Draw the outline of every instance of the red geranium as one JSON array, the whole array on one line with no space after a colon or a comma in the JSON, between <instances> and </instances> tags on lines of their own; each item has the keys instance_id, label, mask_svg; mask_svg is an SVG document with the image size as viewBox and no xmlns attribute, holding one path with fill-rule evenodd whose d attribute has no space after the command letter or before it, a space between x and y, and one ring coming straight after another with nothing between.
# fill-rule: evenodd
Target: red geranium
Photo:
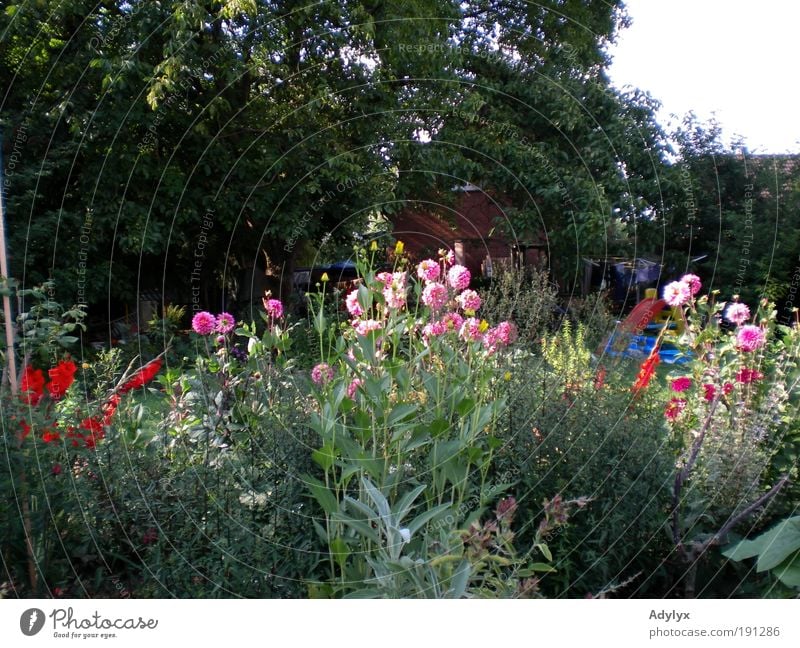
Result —
<instances>
[{"instance_id":1,"label":"red geranium","mask_svg":"<svg viewBox=\"0 0 800 648\"><path fill-rule=\"evenodd\" d=\"M50 429L47 429L43 432L42 439L45 443L58 442L61 438L59 433Z\"/></svg>"},{"instance_id":2,"label":"red geranium","mask_svg":"<svg viewBox=\"0 0 800 648\"><path fill-rule=\"evenodd\" d=\"M161 368L162 364L162 358L157 358L143 367L127 382L118 390L118 394L124 394L132 390L143 386L152 380Z\"/></svg>"},{"instance_id":3,"label":"red geranium","mask_svg":"<svg viewBox=\"0 0 800 648\"><path fill-rule=\"evenodd\" d=\"M51 381L47 384L47 388L50 394L51 399L57 400L64 396L64 395L73 382L77 367L73 361L69 360L60 362L56 367L48 371Z\"/></svg>"},{"instance_id":4,"label":"red geranium","mask_svg":"<svg viewBox=\"0 0 800 648\"><path fill-rule=\"evenodd\" d=\"M28 364L24 370L21 378L20 389L22 393L21 397L23 401L31 405L37 405L43 394L45 380L43 372L39 369L34 369Z\"/></svg>"},{"instance_id":5,"label":"red geranium","mask_svg":"<svg viewBox=\"0 0 800 648\"><path fill-rule=\"evenodd\" d=\"M646 388L655 372L656 367L660 363L660 359L657 347L654 347L647 359L642 364L632 389L636 393Z\"/></svg>"}]
</instances>

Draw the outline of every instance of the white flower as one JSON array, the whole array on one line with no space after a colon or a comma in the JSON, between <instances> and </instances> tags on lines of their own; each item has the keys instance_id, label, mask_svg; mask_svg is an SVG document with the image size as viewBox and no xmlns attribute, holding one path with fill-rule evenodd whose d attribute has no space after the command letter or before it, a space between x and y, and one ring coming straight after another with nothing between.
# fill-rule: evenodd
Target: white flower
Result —
<instances>
[{"instance_id":1,"label":"white flower","mask_svg":"<svg viewBox=\"0 0 800 648\"><path fill-rule=\"evenodd\" d=\"M406 528L401 528L400 530L399 528L399 533L404 543L406 543L410 542L411 538L411 533L410 529Z\"/></svg>"}]
</instances>

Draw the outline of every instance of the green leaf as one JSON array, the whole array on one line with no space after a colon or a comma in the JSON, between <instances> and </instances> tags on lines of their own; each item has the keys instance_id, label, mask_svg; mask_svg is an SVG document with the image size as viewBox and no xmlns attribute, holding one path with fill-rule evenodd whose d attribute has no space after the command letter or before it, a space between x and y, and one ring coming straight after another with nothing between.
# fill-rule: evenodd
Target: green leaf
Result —
<instances>
[{"instance_id":1,"label":"green leaf","mask_svg":"<svg viewBox=\"0 0 800 648\"><path fill-rule=\"evenodd\" d=\"M471 568L470 563L466 560L462 560L456 568L452 577L450 589L448 593L448 597L458 599L462 598L465 594L471 572Z\"/></svg>"},{"instance_id":2,"label":"green leaf","mask_svg":"<svg viewBox=\"0 0 800 648\"><path fill-rule=\"evenodd\" d=\"M417 516L407 527L413 536L415 534L421 529L430 521L450 509L451 505L450 503L444 503L426 511Z\"/></svg>"},{"instance_id":3,"label":"green leaf","mask_svg":"<svg viewBox=\"0 0 800 648\"><path fill-rule=\"evenodd\" d=\"M796 517L787 519L779 523L771 540L760 555L757 562L757 572L765 571L777 566L781 563L788 557L800 550L800 517Z\"/></svg>"},{"instance_id":4,"label":"green leaf","mask_svg":"<svg viewBox=\"0 0 800 648\"><path fill-rule=\"evenodd\" d=\"M473 412L475 405L475 401L470 398L465 398L459 402L455 408L457 413L462 416L466 416Z\"/></svg>"},{"instance_id":5,"label":"green leaf","mask_svg":"<svg viewBox=\"0 0 800 648\"><path fill-rule=\"evenodd\" d=\"M362 478L362 483L370 498L374 503L381 518L385 520L387 524L391 521L391 510L387 499L373 483L368 478Z\"/></svg>"},{"instance_id":6,"label":"green leaf","mask_svg":"<svg viewBox=\"0 0 800 648\"><path fill-rule=\"evenodd\" d=\"M520 570L515 573L516 576L522 578L531 576L537 573L555 573L557 570L552 566L546 563L532 563L525 568Z\"/></svg>"},{"instance_id":7,"label":"green leaf","mask_svg":"<svg viewBox=\"0 0 800 648\"><path fill-rule=\"evenodd\" d=\"M315 478L309 475L304 475L303 479L315 500L319 503L322 508L327 514L331 514L337 511L339 507L337 500L331 491L321 482Z\"/></svg>"},{"instance_id":8,"label":"green leaf","mask_svg":"<svg viewBox=\"0 0 800 648\"><path fill-rule=\"evenodd\" d=\"M415 488L404 495L396 505L396 523L399 525L408 513L417 497L426 489L426 485L420 485Z\"/></svg>"},{"instance_id":9,"label":"green leaf","mask_svg":"<svg viewBox=\"0 0 800 648\"><path fill-rule=\"evenodd\" d=\"M350 552L348 547L344 540L340 537L336 537L330 544L330 550L335 560L341 569L344 569L345 564Z\"/></svg>"},{"instance_id":10,"label":"green leaf","mask_svg":"<svg viewBox=\"0 0 800 648\"><path fill-rule=\"evenodd\" d=\"M789 587L800 588L800 552L798 552L788 558L779 565L774 568L772 572L779 580Z\"/></svg>"},{"instance_id":11,"label":"green leaf","mask_svg":"<svg viewBox=\"0 0 800 648\"><path fill-rule=\"evenodd\" d=\"M360 520L341 514L335 514L330 517L334 522L339 522L348 526L358 532L362 537L371 541L377 545L380 545L380 538L377 530L371 527L367 522Z\"/></svg>"},{"instance_id":12,"label":"green leaf","mask_svg":"<svg viewBox=\"0 0 800 648\"><path fill-rule=\"evenodd\" d=\"M538 543L533 547L540 551L545 557L548 561L552 562L553 559L552 554L549 548L546 544L542 543Z\"/></svg>"},{"instance_id":13,"label":"green leaf","mask_svg":"<svg viewBox=\"0 0 800 648\"><path fill-rule=\"evenodd\" d=\"M336 451L330 443L326 442L321 448L312 452L312 459L326 472L332 467L335 461Z\"/></svg>"},{"instance_id":14,"label":"green leaf","mask_svg":"<svg viewBox=\"0 0 800 648\"><path fill-rule=\"evenodd\" d=\"M417 412L418 408L417 404L407 403L401 404L394 407L387 418L387 426L392 426L405 419Z\"/></svg>"}]
</instances>

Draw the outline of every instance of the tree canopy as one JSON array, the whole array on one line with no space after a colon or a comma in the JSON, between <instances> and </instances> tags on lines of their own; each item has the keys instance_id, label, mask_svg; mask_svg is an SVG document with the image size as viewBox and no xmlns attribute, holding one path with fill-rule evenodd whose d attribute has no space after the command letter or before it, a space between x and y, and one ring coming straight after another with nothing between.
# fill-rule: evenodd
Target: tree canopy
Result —
<instances>
[{"instance_id":1,"label":"tree canopy","mask_svg":"<svg viewBox=\"0 0 800 648\"><path fill-rule=\"evenodd\" d=\"M273 274L276 290L285 290L295 264L333 259L370 221L398 210L409 200L450 201L454 184L470 182L491 193L505 208L499 227L516 237L544 237L559 275L569 284L582 254L649 254L674 260L711 249L717 221L708 204L687 222L685 169L690 168L696 194L710 192L703 168L715 140L713 133L682 134L680 166L670 162L668 139L655 122L655 101L639 91L621 92L609 85L606 48L627 22L623 2L589 3L579 0L442 2L437 0L302 2L137 0L95 2L68 0L60 3L10 2L0 15L0 77L7 80L0 101L0 118L4 133L5 193L13 273L27 284L55 278L63 301L133 300L139 290L156 287L187 303L194 286L203 287L198 299L210 306L247 292L247 272Z\"/></svg>"}]
</instances>

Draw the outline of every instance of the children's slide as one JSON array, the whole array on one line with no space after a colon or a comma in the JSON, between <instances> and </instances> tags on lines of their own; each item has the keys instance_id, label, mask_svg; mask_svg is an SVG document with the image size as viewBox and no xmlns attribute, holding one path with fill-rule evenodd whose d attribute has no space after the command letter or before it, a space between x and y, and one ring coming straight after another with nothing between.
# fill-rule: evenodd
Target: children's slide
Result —
<instances>
[{"instance_id":1,"label":"children's slide","mask_svg":"<svg viewBox=\"0 0 800 648\"><path fill-rule=\"evenodd\" d=\"M641 358L648 356L657 342L659 334L665 325L671 326L664 335L682 331L683 325L682 318L669 325L664 313L665 309L670 310L666 302L662 299L658 299L651 294L637 304L630 313L617 327L607 340L598 350L598 355L621 356ZM681 364L689 361L690 357L663 338L659 350L659 356L662 362L669 364ZM622 351L614 349L617 336L621 336L629 341L628 347Z\"/></svg>"}]
</instances>

